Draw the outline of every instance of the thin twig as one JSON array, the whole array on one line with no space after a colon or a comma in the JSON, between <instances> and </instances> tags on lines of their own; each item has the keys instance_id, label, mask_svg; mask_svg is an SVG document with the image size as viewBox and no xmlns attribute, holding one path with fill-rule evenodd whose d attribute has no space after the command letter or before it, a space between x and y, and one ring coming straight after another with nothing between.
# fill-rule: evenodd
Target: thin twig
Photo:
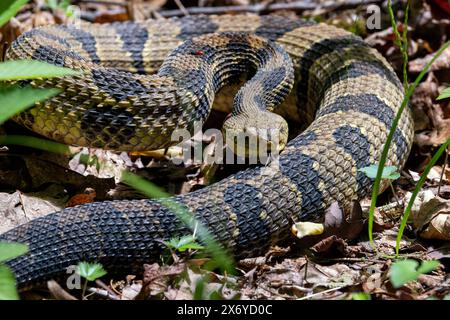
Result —
<instances>
[{"instance_id":1,"label":"thin twig","mask_svg":"<svg viewBox=\"0 0 450 320\"><path fill-rule=\"evenodd\" d=\"M294 1L296 2L284 3L262 4L235 6L200 7L190 7L185 9L191 14L220 14L227 13L250 12L258 14L266 13L281 10L301 11L310 10L314 10L318 8L318 5L314 3L303 1ZM330 1L320 6L321 9L326 9L331 10L352 8L363 5L383 2L379 0L346 0L348 1L340 2ZM183 15L183 12L179 10L163 10L159 12L162 16L167 17L179 16Z\"/></svg>"},{"instance_id":2,"label":"thin twig","mask_svg":"<svg viewBox=\"0 0 450 320\"><path fill-rule=\"evenodd\" d=\"M306 300L311 298L314 297L327 293L339 290L346 287L347 286L341 286L339 287L333 288L319 292L314 294L308 295L304 297L303 297L296 300Z\"/></svg>"},{"instance_id":3,"label":"thin twig","mask_svg":"<svg viewBox=\"0 0 450 320\"><path fill-rule=\"evenodd\" d=\"M78 299L69 293L60 286L56 281L52 280L51 280L47 282L47 286L49 290L52 294L55 299L60 300L78 300Z\"/></svg>"},{"instance_id":4,"label":"thin twig","mask_svg":"<svg viewBox=\"0 0 450 320\"><path fill-rule=\"evenodd\" d=\"M174 0L176 4L183 13L183 15L188 16L189 14L189 13L186 9L184 5L182 4L180 0Z\"/></svg>"},{"instance_id":5,"label":"thin twig","mask_svg":"<svg viewBox=\"0 0 450 320\"><path fill-rule=\"evenodd\" d=\"M105 5L109 5L126 7L128 4L127 5L126 1L122 2L118 1L97 0L75 0L74 3L74 4L83 3L88 3Z\"/></svg>"},{"instance_id":6,"label":"thin twig","mask_svg":"<svg viewBox=\"0 0 450 320\"><path fill-rule=\"evenodd\" d=\"M98 288L91 287L86 290L92 294L95 294L108 299L113 300L120 300L117 295L113 295L110 291Z\"/></svg>"},{"instance_id":7,"label":"thin twig","mask_svg":"<svg viewBox=\"0 0 450 320\"><path fill-rule=\"evenodd\" d=\"M119 298L113 290L107 286L104 282L99 279L98 279L95 281L97 285L108 292L109 292L109 297L114 300L120 300Z\"/></svg>"},{"instance_id":8,"label":"thin twig","mask_svg":"<svg viewBox=\"0 0 450 320\"><path fill-rule=\"evenodd\" d=\"M396 200L398 207L400 207L400 200L397 195L393 185L391 181L389 181L389 184L394 197Z\"/></svg>"}]
</instances>

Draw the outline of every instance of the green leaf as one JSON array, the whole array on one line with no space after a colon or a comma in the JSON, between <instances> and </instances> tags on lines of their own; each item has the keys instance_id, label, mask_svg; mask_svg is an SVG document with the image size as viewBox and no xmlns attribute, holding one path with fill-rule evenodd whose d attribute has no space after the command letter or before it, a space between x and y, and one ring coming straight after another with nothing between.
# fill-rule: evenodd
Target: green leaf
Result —
<instances>
[{"instance_id":1,"label":"green leaf","mask_svg":"<svg viewBox=\"0 0 450 320\"><path fill-rule=\"evenodd\" d=\"M0 3L0 27L1 27L9 21L22 7L22 6L28 2L28 0L1 0Z\"/></svg>"},{"instance_id":2,"label":"green leaf","mask_svg":"<svg viewBox=\"0 0 450 320\"><path fill-rule=\"evenodd\" d=\"M77 273L89 281L94 281L99 278L107 274L102 265L98 263L94 263L80 262L77 266Z\"/></svg>"},{"instance_id":3,"label":"green leaf","mask_svg":"<svg viewBox=\"0 0 450 320\"><path fill-rule=\"evenodd\" d=\"M450 87L448 88L441 92L441 93L436 100L441 100L445 99L450 98Z\"/></svg>"},{"instance_id":4,"label":"green leaf","mask_svg":"<svg viewBox=\"0 0 450 320\"><path fill-rule=\"evenodd\" d=\"M400 175L397 171L397 167L395 166L385 166L383 169L382 175L382 179L397 180L400 176ZM358 169L358 171L360 171L366 174L366 176L372 179L375 179L377 173L378 167L377 163L369 166Z\"/></svg>"},{"instance_id":5,"label":"green leaf","mask_svg":"<svg viewBox=\"0 0 450 320\"><path fill-rule=\"evenodd\" d=\"M81 72L68 68L60 67L47 63L39 61L31 60L20 60L16 61L7 61L0 64L0 81L17 80L21 80L41 78L49 78L58 77L79 75Z\"/></svg>"},{"instance_id":6,"label":"green leaf","mask_svg":"<svg viewBox=\"0 0 450 320\"><path fill-rule=\"evenodd\" d=\"M190 249L193 250L200 250L205 248L201 245L195 242L195 238L191 235L187 235L180 238L173 238L171 239L167 242L165 242L166 245L171 248L180 251L178 252L183 252Z\"/></svg>"},{"instance_id":7,"label":"green leaf","mask_svg":"<svg viewBox=\"0 0 450 320\"><path fill-rule=\"evenodd\" d=\"M371 300L371 295L367 293L361 292L354 292L356 293L352 293L352 300Z\"/></svg>"},{"instance_id":8,"label":"green leaf","mask_svg":"<svg viewBox=\"0 0 450 320\"><path fill-rule=\"evenodd\" d=\"M27 147L32 148L43 150L55 153L70 155L72 154L68 145L63 144L49 140L44 139L36 137L17 135L0 135L0 145L19 145Z\"/></svg>"},{"instance_id":9,"label":"green leaf","mask_svg":"<svg viewBox=\"0 0 450 320\"><path fill-rule=\"evenodd\" d=\"M0 300L18 300L19 298L16 287L16 282L15 277L11 270L6 266L2 265L0 265Z\"/></svg>"},{"instance_id":10,"label":"green leaf","mask_svg":"<svg viewBox=\"0 0 450 320\"><path fill-rule=\"evenodd\" d=\"M24 254L28 252L28 246L24 244L18 243L14 243L0 242L0 262L4 262L15 258Z\"/></svg>"},{"instance_id":11,"label":"green leaf","mask_svg":"<svg viewBox=\"0 0 450 320\"><path fill-rule=\"evenodd\" d=\"M58 8L58 1L56 0L47 0L45 1L47 5L48 5L50 9L54 10Z\"/></svg>"},{"instance_id":12,"label":"green leaf","mask_svg":"<svg viewBox=\"0 0 450 320\"><path fill-rule=\"evenodd\" d=\"M49 5L47 6L53 10L59 9L66 10L70 5L70 0L46 0L46 4Z\"/></svg>"},{"instance_id":13,"label":"green leaf","mask_svg":"<svg viewBox=\"0 0 450 320\"><path fill-rule=\"evenodd\" d=\"M45 100L59 93L61 91L58 89L39 89L28 87L21 88L13 86L9 87L0 87L0 125L14 115L23 111L28 108L32 106L39 101Z\"/></svg>"},{"instance_id":14,"label":"green leaf","mask_svg":"<svg viewBox=\"0 0 450 320\"><path fill-rule=\"evenodd\" d=\"M206 285L205 277L201 277L196 283L193 295L193 300L204 300L205 287Z\"/></svg>"},{"instance_id":15,"label":"green leaf","mask_svg":"<svg viewBox=\"0 0 450 320\"><path fill-rule=\"evenodd\" d=\"M391 267L390 272L390 280L394 288L399 288L405 284L411 281L417 280L420 275L427 273L435 269L439 266L439 262L434 260L422 262L421 266L419 268L419 263L415 260L410 259L406 259L395 262Z\"/></svg>"},{"instance_id":16,"label":"green leaf","mask_svg":"<svg viewBox=\"0 0 450 320\"><path fill-rule=\"evenodd\" d=\"M390 280L394 288L399 288L405 284L418 278L419 273L417 272L417 268L419 264L416 260L407 259L407 260L398 261L394 263L391 267L390 272Z\"/></svg>"},{"instance_id":17,"label":"green leaf","mask_svg":"<svg viewBox=\"0 0 450 320\"><path fill-rule=\"evenodd\" d=\"M400 173L396 172L395 172L391 174L387 177L384 179L395 180L396 180L401 177Z\"/></svg>"}]
</instances>

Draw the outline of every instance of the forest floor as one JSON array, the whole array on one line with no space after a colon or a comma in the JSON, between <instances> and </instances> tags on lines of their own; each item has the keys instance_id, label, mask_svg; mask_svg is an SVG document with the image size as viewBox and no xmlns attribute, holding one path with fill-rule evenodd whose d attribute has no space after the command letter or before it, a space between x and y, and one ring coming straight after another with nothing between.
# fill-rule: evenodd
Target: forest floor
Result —
<instances>
[{"instance_id":1,"label":"forest floor","mask_svg":"<svg viewBox=\"0 0 450 320\"><path fill-rule=\"evenodd\" d=\"M397 234L404 207L422 172L439 146L450 137L450 99L437 101L438 94L450 85L450 48L434 64L415 92L410 102L415 122L414 146L400 178L394 182L394 192L389 188L379 198L374 224L376 250L371 246L367 234L367 214L370 200L363 201L344 217L336 208L327 210L339 230L328 236L289 241L272 248L264 256L237 261L235 275L229 275L207 270L204 258L198 258L192 249L188 255L168 251L165 261L144 266L144 274L129 275L125 278L91 283L84 299L190 299L194 298L239 299L441 299L450 297L450 171L443 156L431 170L414 206L400 246L400 257L413 261L409 271L416 272L416 261L439 260L440 266L430 273L418 275L401 287L394 287L391 280ZM200 165L176 166L164 158L77 148L75 156L70 157L18 146L0 147L0 233L32 219L76 204L111 199L144 198L142 194L118 181L118 172L126 168L148 179L173 194L185 193L200 188L229 174L230 169L222 166L213 168ZM302 1L196 0L179 2L166 0L132 1L113 0L114 4L92 1L72 1L80 11L82 19L92 22L107 22L169 17L193 12L218 13L244 11L310 18L339 26L358 34L385 56L402 79L402 55L396 44L385 1L330 1L316 0ZM450 34L450 3L440 0L412 1L408 27L408 79L411 83ZM62 1L42 1L30 1L0 32L0 50L4 49L20 34L34 27L55 23L69 23L74 10ZM46 290L35 290L26 294L28 299L81 298L80 291L67 291L52 282ZM0 134L32 134L10 121L0 127ZM379 28L369 29L367 22L374 8L381 8ZM393 1L398 21L403 21L405 2ZM87 164L79 159L88 156L91 161ZM406 27L398 22L399 32ZM99 162L111 164L99 167ZM199 292L199 283L204 285Z\"/></svg>"}]
</instances>

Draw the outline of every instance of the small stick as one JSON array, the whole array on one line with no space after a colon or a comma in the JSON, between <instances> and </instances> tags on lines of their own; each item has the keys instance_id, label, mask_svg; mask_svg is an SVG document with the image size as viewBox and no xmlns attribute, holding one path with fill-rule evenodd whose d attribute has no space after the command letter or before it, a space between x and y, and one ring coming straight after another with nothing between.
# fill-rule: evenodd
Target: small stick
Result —
<instances>
[{"instance_id":1,"label":"small stick","mask_svg":"<svg viewBox=\"0 0 450 320\"><path fill-rule=\"evenodd\" d=\"M180 0L174 0L176 4L183 13L183 15L187 16L190 15L188 11L187 11L185 7L181 2Z\"/></svg>"},{"instance_id":2,"label":"small stick","mask_svg":"<svg viewBox=\"0 0 450 320\"><path fill-rule=\"evenodd\" d=\"M95 294L100 296L106 298L113 300L120 300L116 295L112 295L110 291L102 289L91 287L86 290L92 294Z\"/></svg>"},{"instance_id":3,"label":"small stick","mask_svg":"<svg viewBox=\"0 0 450 320\"><path fill-rule=\"evenodd\" d=\"M316 293L309 295L307 295L301 298L296 299L298 300L307 300L313 297L315 297L323 294L332 292L337 291L341 289L347 287L345 286L342 286L338 287L329 289Z\"/></svg>"},{"instance_id":4,"label":"small stick","mask_svg":"<svg viewBox=\"0 0 450 320\"><path fill-rule=\"evenodd\" d=\"M109 5L120 6L124 7L128 5L126 2L115 1L99 0L76 0L75 3L91 3L96 4Z\"/></svg>"},{"instance_id":5,"label":"small stick","mask_svg":"<svg viewBox=\"0 0 450 320\"><path fill-rule=\"evenodd\" d=\"M78 300L78 299L69 293L60 286L56 281L52 280L51 280L47 282L47 286L49 290L55 299L60 300Z\"/></svg>"},{"instance_id":6,"label":"small stick","mask_svg":"<svg viewBox=\"0 0 450 320\"><path fill-rule=\"evenodd\" d=\"M262 4L235 6L200 7L188 7L186 9L189 14L221 14L235 12L250 12L259 14L281 10L303 11L316 9L318 5L314 3L302 1L294 1L296 2L284 3ZM322 9L334 10L335 9L344 9L356 7L360 5L363 5L383 2L380 0L348 0L343 2L339 2L331 1L319 6ZM181 10L163 10L158 12L164 17L180 16L184 14Z\"/></svg>"},{"instance_id":7,"label":"small stick","mask_svg":"<svg viewBox=\"0 0 450 320\"><path fill-rule=\"evenodd\" d=\"M396 200L398 207L400 207L400 201L397 195L393 185L391 181L389 181L389 184L394 197Z\"/></svg>"},{"instance_id":8,"label":"small stick","mask_svg":"<svg viewBox=\"0 0 450 320\"><path fill-rule=\"evenodd\" d=\"M95 281L97 285L108 292L111 299L116 300L120 300L119 298L114 291L110 288L102 281L98 279Z\"/></svg>"}]
</instances>

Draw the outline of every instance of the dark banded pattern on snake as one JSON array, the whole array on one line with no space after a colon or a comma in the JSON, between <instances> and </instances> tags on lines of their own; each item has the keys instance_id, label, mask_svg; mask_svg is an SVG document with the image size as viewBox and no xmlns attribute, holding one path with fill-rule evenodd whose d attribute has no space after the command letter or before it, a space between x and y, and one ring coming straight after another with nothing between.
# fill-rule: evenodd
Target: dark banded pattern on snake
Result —
<instances>
[{"instance_id":1,"label":"dark banded pattern on snake","mask_svg":"<svg viewBox=\"0 0 450 320\"><path fill-rule=\"evenodd\" d=\"M288 237L292 221L321 221L325 209L335 200L345 207L353 200L367 196L372 182L357 171L360 167L377 162L395 113L403 100L403 89L392 69L382 56L357 37L333 26L273 16L226 16L196 16L137 24L89 25L83 27L84 35L78 35L68 27L48 27L24 35L15 42L9 52L9 58L31 57L60 64L70 62L74 66L94 71L90 74L92 81L81 94L71 79L35 81L34 85L58 85L65 89L62 94L18 116L16 120L35 131L54 139L72 144L124 149L145 149L154 145L166 143L167 131L179 124L186 125L196 117L205 118L209 112L198 105L209 104L220 79L213 80L211 85L185 87L195 99L180 104L179 86L188 84L179 82L201 71L199 62L189 64L182 68L164 67L159 72L170 83L151 82L148 76L135 73L156 71L172 50L186 41L184 49L195 36L203 37L200 55L210 52L210 39L248 34L255 35L246 47L255 51L259 37L273 40L287 52L292 60L295 78L294 88L278 113L291 119L312 122L307 129L288 143L280 156L278 165L254 167L240 172L206 188L171 199L186 206L212 233L220 243L238 258L263 253L270 245ZM133 200L95 203L66 209L24 224L0 236L0 240L17 241L30 244L30 253L8 263L16 274L20 286L29 286L58 275L68 266L82 260L101 262L113 272L136 272L142 264L158 257L163 247L160 241L190 232L157 200ZM402 166L407 158L412 141L413 126L410 112L406 111L402 117L389 156L388 164ZM149 107L155 110L168 103L176 116L156 112L145 130L129 121L130 117L139 113L135 108ZM255 77L255 93L263 94L261 78ZM73 111L74 105L83 110L83 117ZM126 30L139 30L135 38ZM39 38L39 46L29 46ZM59 118L49 114L64 113ZM278 51L275 44L271 57ZM269 91L265 99L273 99ZM100 65L96 65L96 55L100 60ZM213 32L215 36L202 36ZM105 140L111 134L114 138Z\"/></svg>"}]
</instances>

